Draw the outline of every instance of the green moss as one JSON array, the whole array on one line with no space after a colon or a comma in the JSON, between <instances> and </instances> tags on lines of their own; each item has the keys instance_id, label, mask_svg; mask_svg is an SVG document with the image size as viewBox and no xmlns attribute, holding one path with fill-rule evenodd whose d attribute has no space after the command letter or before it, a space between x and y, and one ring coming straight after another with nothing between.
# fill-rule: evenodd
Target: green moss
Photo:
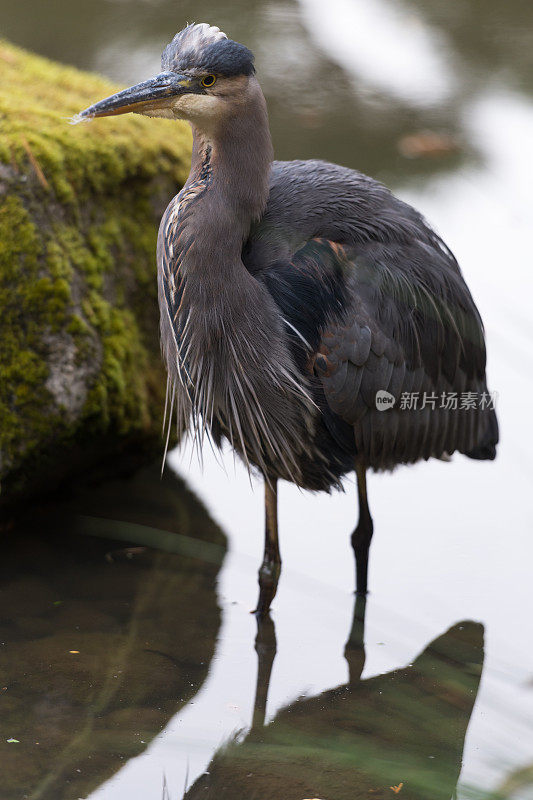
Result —
<instances>
[{"instance_id":1,"label":"green moss","mask_svg":"<svg viewBox=\"0 0 533 800\"><path fill-rule=\"evenodd\" d=\"M118 89L102 79L47 61L0 41L0 264L0 474L4 491L11 492L10 477L17 474L17 489L31 490L29 472L38 477L41 455L48 471L55 458L63 462L70 447L96 435L116 437L118 447L134 436L158 438L165 382L159 354L155 262L157 226L164 207L186 178L190 156L190 133L186 125L164 120L150 120L129 115L73 126L67 120L84 107Z\"/></svg>"},{"instance_id":2,"label":"green moss","mask_svg":"<svg viewBox=\"0 0 533 800\"><path fill-rule=\"evenodd\" d=\"M46 181L58 200L76 206L85 199L92 199L95 193L116 195L118 186L133 178L140 182L160 175L171 175L177 184L182 184L187 174L190 134L186 126L163 120L155 121L137 117L119 117L71 126L67 122L75 114L96 100L117 91L117 87L98 77L56 64L0 41L0 61L2 65L2 82L0 88L0 106L2 133L0 144L0 160L24 170L32 166L32 156L40 168Z\"/></svg>"},{"instance_id":3,"label":"green moss","mask_svg":"<svg viewBox=\"0 0 533 800\"><path fill-rule=\"evenodd\" d=\"M18 442L25 441L27 446L33 446L47 426L42 416L43 405L49 401L44 386L49 372L43 356L41 333L45 328L52 329L59 327L64 322L70 294L69 283L40 273L39 263L42 250L37 229L19 198L11 196L5 198L0 208L0 306L2 310L0 325L2 346L0 360L0 449L4 460L9 459Z\"/></svg>"}]
</instances>

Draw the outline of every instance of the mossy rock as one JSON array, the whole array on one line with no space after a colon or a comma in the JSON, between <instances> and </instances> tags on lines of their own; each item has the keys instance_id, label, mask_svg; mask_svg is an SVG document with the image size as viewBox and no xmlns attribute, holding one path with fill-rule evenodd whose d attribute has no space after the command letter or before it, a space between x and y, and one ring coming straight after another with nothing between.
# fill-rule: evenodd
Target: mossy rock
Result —
<instances>
[{"instance_id":1,"label":"mossy rock","mask_svg":"<svg viewBox=\"0 0 533 800\"><path fill-rule=\"evenodd\" d=\"M0 502L4 503L60 482L68 474L128 449L136 453L159 442L165 383L159 351L155 255L157 227L164 208L186 179L190 157L190 134L187 125L164 120L149 120L133 115L94 121L73 127L67 123L74 113L118 89L103 79L49 61L0 41L0 444Z\"/></svg>"}]
</instances>

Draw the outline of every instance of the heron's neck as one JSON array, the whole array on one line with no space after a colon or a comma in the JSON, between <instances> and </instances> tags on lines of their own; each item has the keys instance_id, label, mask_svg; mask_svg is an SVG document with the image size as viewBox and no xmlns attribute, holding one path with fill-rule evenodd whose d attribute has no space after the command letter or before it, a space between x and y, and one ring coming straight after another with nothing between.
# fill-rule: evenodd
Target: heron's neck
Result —
<instances>
[{"instance_id":1,"label":"heron's neck","mask_svg":"<svg viewBox=\"0 0 533 800\"><path fill-rule=\"evenodd\" d=\"M186 186L201 186L193 213L197 256L203 249L208 256L216 245L219 263L240 258L242 246L254 221L260 218L266 206L269 192L269 177L273 154L265 102L259 89L259 95L254 96L242 111L224 122L211 133L202 132L193 125L193 148L191 170ZM216 264L211 262L210 269L217 269Z\"/></svg>"}]
</instances>

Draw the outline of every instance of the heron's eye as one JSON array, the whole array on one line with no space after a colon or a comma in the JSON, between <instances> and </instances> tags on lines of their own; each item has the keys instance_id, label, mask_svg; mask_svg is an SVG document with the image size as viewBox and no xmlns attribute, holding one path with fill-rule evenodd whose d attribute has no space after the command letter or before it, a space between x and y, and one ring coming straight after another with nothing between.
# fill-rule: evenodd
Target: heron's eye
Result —
<instances>
[{"instance_id":1,"label":"heron's eye","mask_svg":"<svg viewBox=\"0 0 533 800\"><path fill-rule=\"evenodd\" d=\"M213 75L208 75L203 78L201 82L204 87L208 88L212 86L213 86L216 81L216 77Z\"/></svg>"}]
</instances>

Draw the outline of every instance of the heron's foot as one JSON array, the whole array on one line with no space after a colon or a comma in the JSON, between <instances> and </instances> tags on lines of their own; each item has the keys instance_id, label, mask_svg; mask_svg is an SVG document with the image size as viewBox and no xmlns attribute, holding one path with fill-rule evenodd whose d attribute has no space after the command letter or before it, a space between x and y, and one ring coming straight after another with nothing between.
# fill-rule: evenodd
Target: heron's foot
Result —
<instances>
[{"instance_id":1,"label":"heron's foot","mask_svg":"<svg viewBox=\"0 0 533 800\"><path fill-rule=\"evenodd\" d=\"M281 570L281 562L275 560L265 559L262 564L259 570L259 597L257 605L254 613L260 620L268 616L269 610L277 591L279 578Z\"/></svg>"}]
</instances>

